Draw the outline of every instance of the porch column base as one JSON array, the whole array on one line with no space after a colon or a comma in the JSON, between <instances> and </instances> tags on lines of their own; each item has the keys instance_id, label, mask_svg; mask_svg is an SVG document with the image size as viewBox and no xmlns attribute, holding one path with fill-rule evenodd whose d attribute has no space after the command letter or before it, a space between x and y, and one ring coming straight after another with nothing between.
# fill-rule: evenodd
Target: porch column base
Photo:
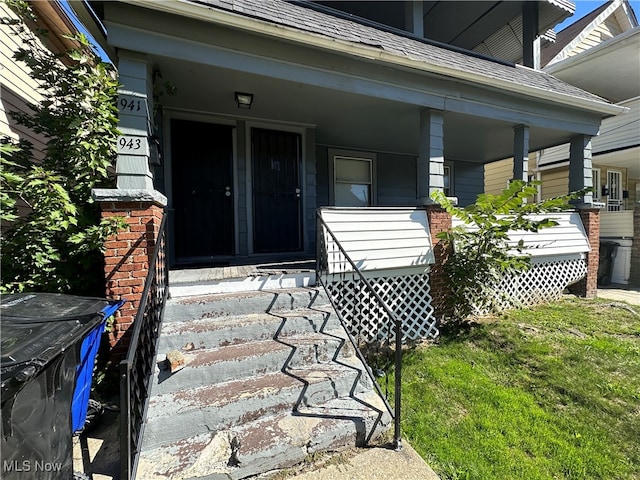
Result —
<instances>
[{"instance_id":1,"label":"porch column base","mask_svg":"<svg viewBox=\"0 0 640 480\"><path fill-rule=\"evenodd\" d=\"M600 209L591 208L589 209L580 209L579 213L589 241L591 251L586 253L587 269L586 277L570 287L569 290L575 295L587 298L595 298L597 294L597 278L599 262L599 253L600 213Z\"/></svg>"},{"instance_id":2,"label":"porch column base","mask_svg":"<svg viewBox=\"0 0 640 480\"><path fill-rule=\"evenodd\" d=\"M166 203L166 197L159 192L140 190L119 190L95 189L92 193L93 199L100 203L102 218L123 217L128 227L106 240L104 253L105 291L107 297L115 299L124 298L128 300L116 314L114 330L109 334L112 362L119 362L126 354L129 345L131 333L129 329L135 319L145 285L145 282L155 246Z\"/></svg>"},{"instance_id":3,"label":"porch column base","mask_svg":"<svg viewBox=\"0 0 640 480\"><path fill-rule=\"evenodd\" d=\"M441 232L450 230L452 227L452 219L451 215L438 205L433 204L425 206L432 242L434 249L435 264L431 267L430 274L430 291L435 317L440 320L449 313L449 308L446 303L446 299L450 296L451 291L446 273L444 271L444 266L451 251L445 248L444 243L436 236Z\"/></svg>"}]
</instances>

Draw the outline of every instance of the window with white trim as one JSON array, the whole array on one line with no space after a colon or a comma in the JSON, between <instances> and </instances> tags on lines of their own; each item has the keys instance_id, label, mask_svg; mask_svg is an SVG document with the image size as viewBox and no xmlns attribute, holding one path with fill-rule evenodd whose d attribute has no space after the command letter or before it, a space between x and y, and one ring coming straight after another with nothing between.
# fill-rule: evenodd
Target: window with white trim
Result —
<instances>
[{"instance_id":1,"label":"window with white trim","mask_svg":"<svg viewBox=\"0 0 640 480\"><path fill-rule=\"evenodd\" d=\"M336 155L334 158L334 200L336 206L349 207L371 206L373 204L372 197L372 186L373 182L372 165L372 159L366 158L351 157Z\"/></svg>"}]
</instances>

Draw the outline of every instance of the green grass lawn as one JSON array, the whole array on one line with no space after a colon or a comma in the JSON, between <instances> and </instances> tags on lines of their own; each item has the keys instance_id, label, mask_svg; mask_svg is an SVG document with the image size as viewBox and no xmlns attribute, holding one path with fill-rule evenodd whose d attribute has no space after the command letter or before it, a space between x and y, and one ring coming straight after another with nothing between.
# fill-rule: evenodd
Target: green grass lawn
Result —
<instances>
[{"instance_id":1,"label":"green grass lawn","mask_svg":"<svg viewBox=\"0 0 640 480\"><path fill-rule=\"evenodd\" d=\"M528 310L512 311L457 331L443 332L438 344L417 346L404 356L402 434L443 479L640 479L640 316L607 302L567 297L557 303Z\"/></svg>"}]
</instances>

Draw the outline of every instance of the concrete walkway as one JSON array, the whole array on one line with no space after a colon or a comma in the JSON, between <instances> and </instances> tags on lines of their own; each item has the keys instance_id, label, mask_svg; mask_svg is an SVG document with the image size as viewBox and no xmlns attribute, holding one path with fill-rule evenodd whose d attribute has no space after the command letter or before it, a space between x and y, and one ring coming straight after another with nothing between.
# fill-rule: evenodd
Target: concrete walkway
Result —
<instances>
[{"instance_id":1,"label":"concrete walkway","mask_svg":"<svg viewBox=\"0 0 640 480\"><path fill-rule=\"evenodd\" d=\"M632 305L636 305L640 306L640 288L636 287L632 287L625 285L613 285L599 288L597 292L597 297L607 299L626 302Z\"/></svg>"},{"instance_id":2,"label":"concrete walkway","mask_svg":"<svg viewBox=\"0 0 640 480\"><path fill-rule=\"evenodd\" d=\"M440 480L434 472L405 440L402 451L397 452L393 450L380 447L366 448L335 455L325 462L325 466L307 472L290 477L295 480L426 480Z\"/></svg>"}]
</instances>

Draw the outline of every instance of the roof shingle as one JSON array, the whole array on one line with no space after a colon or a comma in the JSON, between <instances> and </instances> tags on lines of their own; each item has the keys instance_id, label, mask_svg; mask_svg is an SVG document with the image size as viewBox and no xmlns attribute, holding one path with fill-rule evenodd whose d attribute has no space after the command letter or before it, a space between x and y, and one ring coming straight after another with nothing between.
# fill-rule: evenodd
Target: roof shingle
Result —
<instances>
[{"instance_id":1,"label":"roof shingle","mask_svg":"<svg viewBox=\"0 0 640 480\"><path fill-rule=\"evenodd\" d=\"M300 3L291 3L281 0L195 0L191 2L278 25L336 40L365 45L383 50L393 55L423 62L438 67L452 68L463 74L472 74L484 77L488 80L497 79L514 84L550 91L584 100L609 103L604 99L562 81L542 71L483 58L472 52L467 53L421 39L413 38L377 28L370 24L336 16L307 7Z\"/></svg>"}]
</instances>

